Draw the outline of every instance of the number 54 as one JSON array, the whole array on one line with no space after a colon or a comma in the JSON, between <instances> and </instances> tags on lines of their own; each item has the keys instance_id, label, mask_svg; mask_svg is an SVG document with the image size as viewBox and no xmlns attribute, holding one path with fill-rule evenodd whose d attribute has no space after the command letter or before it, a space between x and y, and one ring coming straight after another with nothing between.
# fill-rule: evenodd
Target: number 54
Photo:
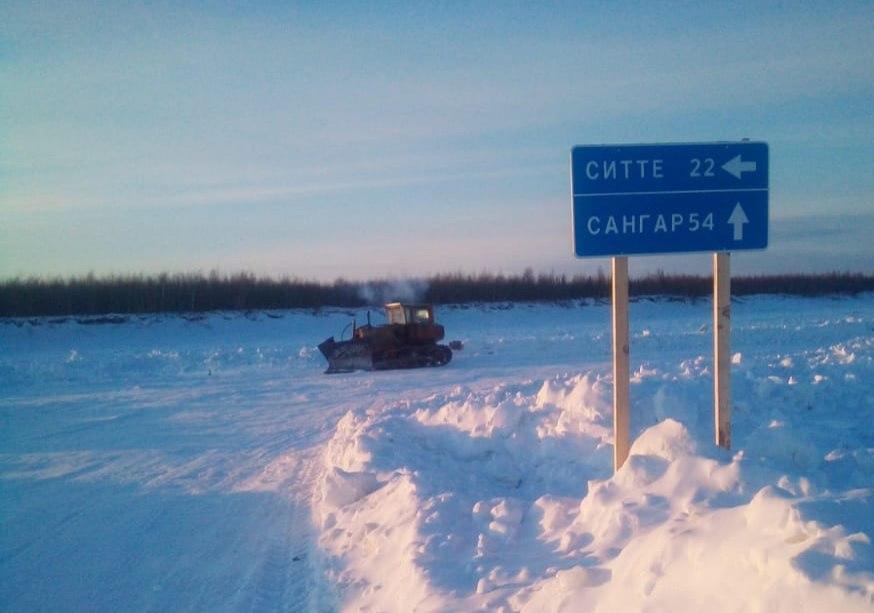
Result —
<instances>
[{"instance_id":1,"label":"number 54","mask_svg":"<svg viewBox=\"0 0 874 613\"><path fill-rule=\"evenodd\" d=\"M694 232L701 228L713 231L713 213L708 213L702 221L699 221L699 213L689 213L689 231Z\"/></svg>"}]
</instances>

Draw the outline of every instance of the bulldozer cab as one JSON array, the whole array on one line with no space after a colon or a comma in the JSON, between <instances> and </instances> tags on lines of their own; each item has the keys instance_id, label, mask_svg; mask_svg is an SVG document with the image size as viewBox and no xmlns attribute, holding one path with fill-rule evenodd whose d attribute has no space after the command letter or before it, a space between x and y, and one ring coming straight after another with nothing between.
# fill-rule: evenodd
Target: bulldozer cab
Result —
<instances>
[{"instance_id":1,"label":"bulldozer cab","mask_svg":"<svg viewBox=\"0 0 874 613\"><path fill-rule=\"evenodd\" d=\"M398 324L402 325L413 324L430 324L434 323L433 310L433 306L424 304L410 305L397 302L385 304L385 312L389 324Z\"/></svg>"}]
</instances>

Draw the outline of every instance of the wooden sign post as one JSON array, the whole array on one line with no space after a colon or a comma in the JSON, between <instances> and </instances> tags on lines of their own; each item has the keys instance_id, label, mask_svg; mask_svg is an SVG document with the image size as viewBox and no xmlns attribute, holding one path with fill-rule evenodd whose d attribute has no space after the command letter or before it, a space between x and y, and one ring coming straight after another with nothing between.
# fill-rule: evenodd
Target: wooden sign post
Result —
<instances>
[{"instance_id":1,"label":"wooden sign post","mask_svg":"<svg viewBox=\"0 0 874 613\"><path fill-rule=\"evenodd\" d=\"M731 312L730 285L730 253L713 253L713 331L714 353L714 400L715 442L719 446L729 450L731 445L731 407L730 384L731 363L730 346Z\"/></svg>"},{"instance_id":2,"label":"wooden sign post","mask_svg":"<svg viewBox=\"0 0 874 613\"><path fill-rule=\"evenodd\" d=\"M630 378L629 351L629 298L628 257L612 257L612 329L614 426L614 471L618 471L626 460L629 452L630 438L629 382Z\"/></svg>"}]
</instances>

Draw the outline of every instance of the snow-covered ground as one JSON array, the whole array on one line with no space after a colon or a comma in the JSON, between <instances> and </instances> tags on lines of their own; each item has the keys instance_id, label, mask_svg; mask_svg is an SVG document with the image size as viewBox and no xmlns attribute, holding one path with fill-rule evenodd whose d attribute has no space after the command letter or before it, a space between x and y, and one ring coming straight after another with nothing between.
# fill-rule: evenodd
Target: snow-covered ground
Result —
<instances>
[{"instance_id":1,"label":"snow-covered ground","mask_svg":"<svg viewBox=\"0 0 874 613\"><path fill-rule=\"evenodd\" d=\"M173 317L146 316L101 325L55 320L1 322L0 332L0 610L471 610L874 611L874 295L840 299L750 298L733 304L733 449L729 453L713 446L710 302L639 301L632 304L632 456L613 476L609 312L607 304L439 308L449 339L463 339L465 346L445 368L327 376L315 345L347 324L350 312L338 310Z\"/></svg>"}]
</instances>

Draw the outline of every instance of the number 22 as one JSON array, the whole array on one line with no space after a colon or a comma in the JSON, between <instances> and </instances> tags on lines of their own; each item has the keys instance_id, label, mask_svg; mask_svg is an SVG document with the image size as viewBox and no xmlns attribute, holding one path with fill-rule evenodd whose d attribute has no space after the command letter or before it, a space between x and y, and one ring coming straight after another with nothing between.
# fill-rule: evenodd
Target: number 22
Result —
<instances>
[{"instance_id":1,"label":"number 22","mask_svg":"<svg viewBox=\"0 0 874 613\"><path fill-rule=\"evenodd\" d=\"M713 170L715 165L713 158L705 158L703 161L704 170L702 175L702 161L696 157L691 160L692 166L690 174L691 177L710 177L714 176Z\"/></svg>"}]
</instances>

